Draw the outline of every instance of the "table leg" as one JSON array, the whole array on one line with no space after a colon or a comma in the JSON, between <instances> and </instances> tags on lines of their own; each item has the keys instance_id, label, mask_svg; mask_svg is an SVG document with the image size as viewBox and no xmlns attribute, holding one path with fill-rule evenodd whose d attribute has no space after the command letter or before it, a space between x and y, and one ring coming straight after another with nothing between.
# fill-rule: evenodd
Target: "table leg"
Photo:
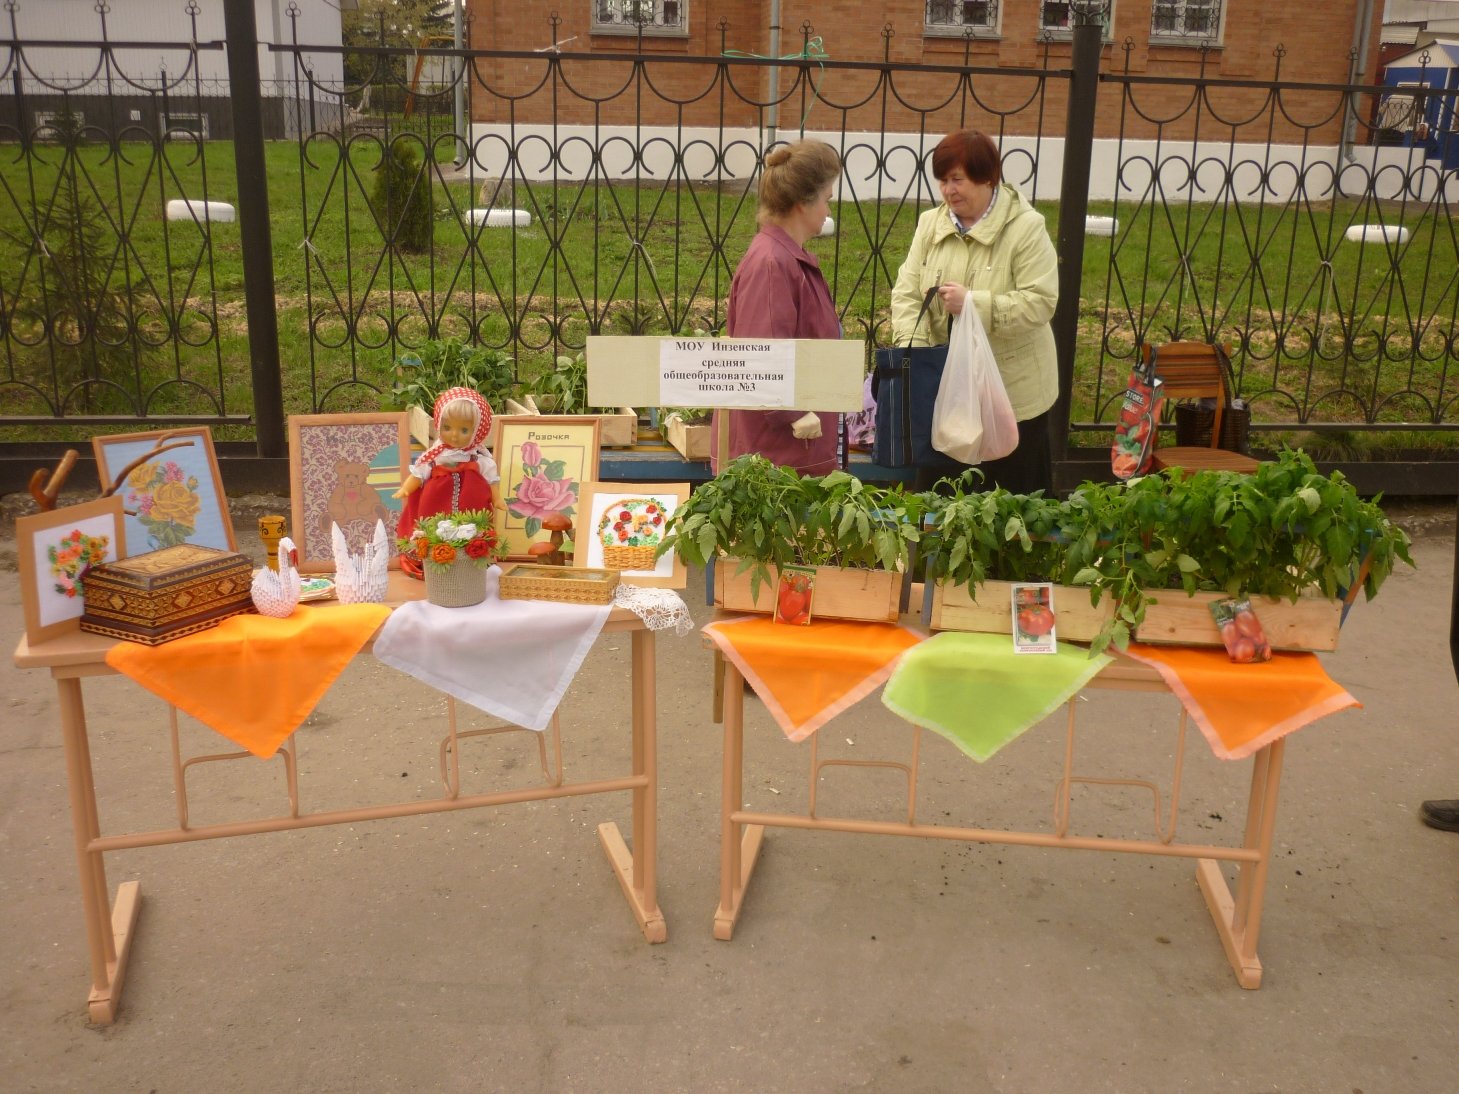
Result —
<instances>
[{"instance_id":1,"label":"table leg","mask_svg":"<svg viewBox=\"0 0 1459 1094\"><path fill-rule=\"evenodd\" d=\"M738 668L725 658L723 696L723 729L720 902L715 915L713 933L717 940L730 940L743 902L744 893L754 869L764 837L764 825L743 825L734 821L734 815L743 807L743 723L744 689Z\"/></svg>"},{"instance_id":2,"label":"table leg","mask_svg":"<svg viewBox=\"0 0 1459 1094\"><path fill-rule=\"evenodd\" d=\"M115 908L110 907L102 853L88 849L100 832L80 679L74 678L57 679L62 734L70 790L73 830L86 929L92 982L88 1003L90 1021L104 1026L115 1020L136 920L140 907L140 890L137 881L120 885Z\"/></svg>"},{"instance_id":3,"label":"table leg","mask_svg":"<svg viewBox=\"0 0 1459 1094\"><path fill-rule=\"evenodd\" d=\"M611 822L599 825L600 840L646 940L651 943L662 943L667 939L666 922L656 900L656 790L657 786L655 644L653 631L645 629L632 631L632 753L633 775L644 781L632 791L632 851L627 847L617 826Z\"/></svg>"},{"instance_id":4,"label":"table leg","mask_svg":"<svg viewBox=\"0 0 1459 1094\"><path fill-rule=\"evenodd\" d=\"M1263 969L1257 954L1262 906L1269 868L1285 742L1279 739L1256 754L1254 760L1244 843L1245 848L1260 852L1256 862L1243 862L1239 868L1237 888L1234 899L1217 860L1200 859L1197 868L1197 879L1222 941L1228 959L1241 986L1250 989L1260 988Z\"/></svg>"}]
</instances>

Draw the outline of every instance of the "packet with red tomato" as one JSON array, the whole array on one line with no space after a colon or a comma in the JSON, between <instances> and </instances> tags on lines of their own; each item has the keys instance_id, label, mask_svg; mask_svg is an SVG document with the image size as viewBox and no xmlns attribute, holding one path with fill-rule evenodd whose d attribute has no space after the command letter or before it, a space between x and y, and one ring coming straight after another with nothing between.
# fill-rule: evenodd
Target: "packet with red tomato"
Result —
<instances>
[{"instance_id":1,"label":"packet with red tomato","mask_svg":"<svg viewBox=\"0 0 1459 1094\"><path fill-rule=\"evenodd\" d=\"M1055 616L1053 606L1053 587L1051 583L1017 583L1012 586L1012 631L1015 651L1021 653L1054 653L1057 649L1055 633Z\"/></svg>"},{"instance_id":2,"label":"packet with red tomato","mask_svg":"<svg viewBox=\"0 0 1459 1094\"><path fill-rule=\"evenodd\" d=\"M1210 609L1231 661L1235 663L1257 663L1270 661L1272 653L1269 643L1249 599L1226 598L1213 602Z\"/></svg>"},{"instance_id":3,"label":"packet with red tomato","mask_svg":"<svg viewBox=\"0 0 1459 1094\"><path fill-rule=\"evenodd\" d=\"M815 576L814 567L786 566L780 571L773 617L774 622L798 625L808 625L811 621L811 613Z\"/></svg>"}]
</instances>

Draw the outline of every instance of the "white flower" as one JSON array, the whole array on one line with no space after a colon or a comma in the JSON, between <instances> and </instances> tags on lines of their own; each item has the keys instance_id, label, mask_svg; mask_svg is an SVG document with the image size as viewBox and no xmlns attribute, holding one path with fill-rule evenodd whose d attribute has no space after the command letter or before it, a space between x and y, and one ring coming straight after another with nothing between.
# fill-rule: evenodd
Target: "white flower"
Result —
<instances>
[{"instance_id":1,"label":"white flower","mask_svg":"<svg viewBox=\"0 0 1459 1094\"><path fill-rule=\"evenodd\" d=\"M476 536L478 530L476 524L468 523L455 526L452 538L461 542L468 541Z\"/></svg>"},{"instance_id":2,"label":"white flower","mask_svg":"<svg viewBox=\"0 0 1459 1094\"><path fill-rule=\"evenodd\" d=\"M439 521L436 527L436 534L443 540L448 541L452 539L457 535L458 527L455 522L449 519L444 519Z\"/></svg>"}]
</instances>

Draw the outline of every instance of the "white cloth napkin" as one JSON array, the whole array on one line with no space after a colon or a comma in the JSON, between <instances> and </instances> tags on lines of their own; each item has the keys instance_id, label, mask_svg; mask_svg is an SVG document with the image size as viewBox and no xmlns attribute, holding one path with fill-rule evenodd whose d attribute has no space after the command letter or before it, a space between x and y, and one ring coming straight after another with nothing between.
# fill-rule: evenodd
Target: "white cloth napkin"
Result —
<instances>
[{"instance_id":1,"label":"white cloth napkin","mask_svg":"<svg viewBox=\"0 0 1459 1094\"><path fill-rule=\"evenodd\" d=\"M487 597L481 604L464 608L447 608L416 600L396 608L377 636L374 649L377 659L483 711L525 728L544 730L607 619L612 607L499 598L500 569L493 565L487 574Z\"/></svg>"}]
</instances>

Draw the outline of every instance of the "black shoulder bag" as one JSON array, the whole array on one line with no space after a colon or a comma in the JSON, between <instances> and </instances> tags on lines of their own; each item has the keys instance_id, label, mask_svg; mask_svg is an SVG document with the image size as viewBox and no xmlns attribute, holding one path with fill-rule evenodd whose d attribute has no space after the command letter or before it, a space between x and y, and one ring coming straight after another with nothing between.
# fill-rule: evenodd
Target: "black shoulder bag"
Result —
<instances>
[{"instance_id":1,"label":"black shoulder bag","mask_svg":"<svg viewBox=\"0 0 1459 1094\"><path fill-rule=\"evenodd\" d=\"M872 386L876 407L876 422L872 456L873 463L887 468L898 468L946 461L946 457L934 449L931 442L933 411L948 350L948 345L916 347L909 345L876 349ZM933 285L927 292L913 328L914 333L926 315L938 287Z\"/></svg>"}]
</instances>

